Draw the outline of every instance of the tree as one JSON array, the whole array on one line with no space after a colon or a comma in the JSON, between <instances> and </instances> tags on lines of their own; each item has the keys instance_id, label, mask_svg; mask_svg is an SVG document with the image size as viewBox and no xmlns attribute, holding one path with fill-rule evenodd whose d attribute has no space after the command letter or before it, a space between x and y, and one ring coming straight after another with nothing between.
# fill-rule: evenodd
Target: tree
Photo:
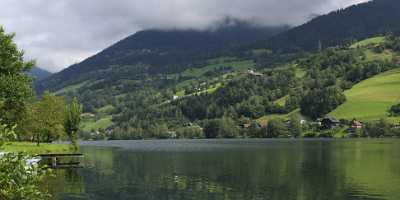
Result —
<instances>
[{"instance_id":1,"label":"tree","mask_svg":"<svg viewBox=\"0 0 400 200\"><path fill-rule=\"evenodd\" d=\"M215 119L211 120L207 120L205 123L204 128L205 137L208 138L217 138L219 133L220 126L219 123L220 123L219 120Z\"/></svg>"},{"instance_id":2,"label":"tree","mask_svg":"<svg viewBox=\"0 0 400 200\"><path fill-rule=\"evenodd\" d=\"M300 116L295 114L290 117L289 127L289 132L291 135L291 136L296 138L301 136L302 134L302 129L301 120Z\"/></svg>"},{"instance_id":3,"label":"tree","mask_svg":"<svg viewBox=\"0 0 400 200\"><path fill-rule=\"evenodd\" d=\"M268 123L266 131L266 137L269 138L275 138L283 136L284 137L288 135L288 130L285 124L282 120L278 119L273 119L268 122Z\"/></svg>"},{"instance_id":4,"label":"tree","mask_svg":"<svg viewBox=\"0 0 400 200\"><path fill-rule=\"evenodd\" d=\"M21 154L17 154L10 153L0 156L0 200L43 200L48 199L50 195L40 190L39 186L42 179L46 173L46 171L40 169L35 165L28 166L27 163L28 156ZM12 128L7 128L8 126L0 123L0 150L3 146L5 141L11 140L16 137L14 130L15 130L16 126Z\"/></svg>"},{"instance_id":5,"label":"tree","mask_svg":"<svg viewBox=\"0 0 400 200\"><path fill-rule=\"evenodd\" d=\"M218 119L214 119L206 121L204 127L204 133L207 139L208 138L234 138L238 136L239 134L239 130L235 123L232 119L228 117L223 117L225 118Z\"/></svg>"},{"instance_id":6,"label":"tree","mask_svg":"<svg viewBox=\"0 0 400 200\"><path fill-rule=\"evenodd\" d=\"M32 86L32 79L25 73L29 71L34 64L34 62L24 62L23 55L24 57L24 52L18 49L15 43L13 42L14 34L6 34L3 28L0 26L0 115L7 125L17 124L22 118L24 114L26 100L33 96Z\"/></svg>"},{"instance_id":7,"label":"tree","mask_svg":"<svg viewBox=\"0 0 400 200\"><path fill-rule=\"evenodd\" d=\"M16 125L15 125L11 128L10 129L7 125L1 124L0 125L0 151L1 149L5 143L6 142L16 137L15 131Z\"/></svg>"},{"instance_id":8,"label":"tree","mask_svg":"<svg viewBox=\"0 0 400 200\"><path fill-rule=\"evenodd\" d=\"M400 116L400 104L398 104L393 106L392 106L389 111L390 115L393 116Z\"/></svg>"},{"instance_id":9,"label":"tree","mask_svg":"<svg viewBox=\"0 0 400 200\"><path fill-rule=\"evenodd\" d=\"M152 137L160 139L166 139L170 137L170 135L168 133L169 130L167 125L164 123L158 123L153 125L152 125L149 130L152 136Z\"/></svg>"},{"instance_id":10,"label":"tree","mask_svg":"<svg viewBox=\"0 0 400 200\"><path fill-rule=\"evenodd\" d=\"M83 108L76 98L74 98L71 104L67 105L65 110L64 123L64 128L71 142L71 143L75 150L78 150L77 137L77 135L79 128L81 120L81 116Z\"/></svg>"},{"instance_id":11,"label":"tree","mask_svg":"<svg viewBox=\"0 0 400 200\"><path fill-rule=\"evenodd\" d=\"M65 102L62 97L58 97L48 92L45 92L41 100L38 101L29 106L27 117L24 126L23 130L27 131L27 134L32 134L32 140L36 140L37 144L39 145L41 141L50 142L61 138L65 134L64 129L64 120Z\"/></svg>"},{"instance_id":12,"label":"tree","mask_svg":"<svg viewBox=\"0 0 400 200\"><path fill-rule=\"evenodd\" d=\"M300 103L301 111L302 115L303 114L314 119L321 117L327 114L333 110L346 101L346 98L342 92L336 87L327 87L329 88L316 89L309 91L305 97L304 96Z\"/></svg>"},{"instance_id":13,"label":"tree","mask_svg":"<svg viewBox=\"0 0 400 200\"><path fill-rule=\"evenodd\" d=\"M374 122L366 123L365 127L363 128L362 135L364 136L371 137L375 137L377 138L387 136L392 136L390 124L384 119L380 119L378 122Z\"/></svg>"}]
</instances>

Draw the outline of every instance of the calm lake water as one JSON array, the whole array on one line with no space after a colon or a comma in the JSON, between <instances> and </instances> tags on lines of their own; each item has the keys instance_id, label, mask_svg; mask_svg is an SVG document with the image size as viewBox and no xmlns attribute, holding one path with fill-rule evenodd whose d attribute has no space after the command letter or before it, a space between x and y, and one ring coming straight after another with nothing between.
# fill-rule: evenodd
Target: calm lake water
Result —
<instances>
[{"instance_id":1,"label":"calm lake water","mask_svg":"<svg viewBox=\"0 0 400 200\"><path fill-rule=\"evenodd\" d=\"M48 185L54 194L54 198L58 200L129 200L133 199L144 200L222 199L227 200L241 199L246 200L351 200L400 199L400 140L178 140L167 140L163 141L130 141L86 142L81 150L85 155L84 164L85 168L73 170L57 171L57 177L48 181Z\"/></svg>"}]
</instances>

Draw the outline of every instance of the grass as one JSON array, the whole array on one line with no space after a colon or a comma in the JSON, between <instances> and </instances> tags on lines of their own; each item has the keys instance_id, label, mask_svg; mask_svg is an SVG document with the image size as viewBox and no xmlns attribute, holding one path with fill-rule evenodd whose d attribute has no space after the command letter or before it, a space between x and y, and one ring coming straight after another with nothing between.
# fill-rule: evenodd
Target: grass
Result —
<instances>
[{"instance_id":1,"label":"grass","mask_svg":"<svg viewBox=\"0 0 400 200\"><path fill-rule=\"evenodd\" d=\"M391 61L394 57L395 56L393 52L388 50L386 50L381 53L377 53L370 49L369 49L365 51L366 59L369 61L379 60L386 61Z\"/></svg>"},{"instance_id":2,"label":"grass","mask_svg":"<svg viewBox=\"0 0 400 200\"><path fill-rule=\"evenodd\" d=\"M101 108L100 108L96 111L103 114L111 114L114 110L115 109L114 106L110 105L106 105L108 106L105 106Z\"/></svg>"},{"instance_id":3,"label":"grass","mask_svg":"<svg viewBox=\"0 0 400 200\"><path fill-rule=\"evenodd\" d=\"M268 123L268 121L272 120L273 119L281 119L285 120L289 119L292 115L297 114L299 114L301 117L300 113L300 109L298 109L291 112L292 113L284 114L277 114L267 115L260 118L256 120L259 124L264 125Z\"/></svg>"},{"instance_id":4,"label":"grass","mask_svg":"<svg viewBox=\"0 0 400 200\"><path fill-rule=\"evenodd\" d=\"M90 119L82 122L82 127L80 128L84 131L89 132L93 130L105 129L111 126L112 124L112 116L106 116L98 120Z\"/></svg>"},{"instance_id":5,"label":"grass","mask_svg":"<svg viewBox=\"0 0 400 200\"><path fill-rule=\"evenodd\" d=\"M66 144L53 144L43 143L39 145L41 146L37 146L36 143L24 142L10 142L12 143L7 143L4 147L4 151L9 152L23 152L32 155L44 153L58 153L69 152L70 150L70 146Z\"/></svg>"},{"instance_id":6,"label":"grass","mask_svg":"<svg viewBox=\"0 0 400 200\"><path fill-rule=\"evenodd\" d=\"M357 42L350 46L352 47L349 48L355 48L368 46L372 45L373 46L383 43L385 41L385 37L381 36L377 37L375 37L360 41L361 42Z\"/></svg>"},{"instance_id":7,"label":"grass","mask_svg":"<svg viewBox=\"0 0 400 200\"><path fill-rule=\"evenodd\" d=\"M213 70L221 66L230 67L231 67L236 71L245 70L243 69L253 68L255 65L254 61L250 60L245 60L243 61L223 62L215 64L211 64L200 68L192 68L185 71L182 74L187 77L199 77L201 76L208 71Z\"/></svg>"},{"instance_id":8,"label":"grass","mask_svg":"<svg viewBox=\"0 0 400 200\"><path fill-rule=\"evenodd\" d=\"M285 106L285 104L287 100L289 97L289 95L287 95L275 101L274 103L280 105L281 106Z\"/></svg>"},{"instance_id":9,"label":"grass","mask_svg":"<svg viewBox=\"0 0 400 200\"><path fill-rule=\"evenodd\" d=\"M306 75L306 71L304 69L297 67L295 73L296 77L298 78L302 78Z\"/></svg>"},{"instance_id":10,"label":"grass","mask_svg":"<svg viewBox=\"0 0 400 200\"><path fill-rule=\"evenodd\" d=\"M363 81L357 84L351 89L345 92L347 99L345 103L328 115L330 115L342 119L351 119L355 118L361 120L370 121L385 118L392 122L399 122L400 118L389 117L387 113L390 107L400 102L400 69L397 69L386 72Z\"/></svg>"},{"instance_id":11,"label":"grass","mask_svg":"<svg viewBox=\"0 0 400 200\"><path fill-rule=\"evenodd\" d=\"M86 84L88 82L84 81L86 82L78 83L80 84L71 85L61 89L62 90L59 90L55 92L53 93L57 95L65 94L69 92L72 92L77 90Z\"/></svg>"}]
</instances>

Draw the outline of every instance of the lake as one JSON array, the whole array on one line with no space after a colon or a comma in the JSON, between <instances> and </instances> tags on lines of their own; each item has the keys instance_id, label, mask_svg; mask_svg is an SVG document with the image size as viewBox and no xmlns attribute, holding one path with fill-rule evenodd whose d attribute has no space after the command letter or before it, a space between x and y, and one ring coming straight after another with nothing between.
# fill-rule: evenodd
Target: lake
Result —
<instances>
[{"instance_id":1,"label":"lake","mask_svg":"<svg viewBox=\"0 0 400 200\"><path fill-rule=\"evenodd\" d=\"M290 140L258 140L180 140L84 142L81 151L85 154L84 169L56 170L57 177L48 180L47 185L57 200L158 200L215 199L234 200L238 199L251 200L357 200L400 199L400 140Z\"/></svg>"}]
</instances>

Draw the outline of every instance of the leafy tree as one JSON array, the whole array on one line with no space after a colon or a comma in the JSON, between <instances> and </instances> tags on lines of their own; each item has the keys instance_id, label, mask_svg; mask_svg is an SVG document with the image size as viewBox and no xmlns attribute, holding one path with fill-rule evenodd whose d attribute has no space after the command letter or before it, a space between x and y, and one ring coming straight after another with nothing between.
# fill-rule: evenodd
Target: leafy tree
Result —
<instances>
[{"instance_id":1,"label":"leafy tree","mask_svg":"<svg viewBox=\"0 0 400 200\"><path fill-rule=\"evenodd\" d=\"M371 137L375 137L377 138L387 136L391 136L391 126L385 119L381 119L377 122L373 122L367 123L366 124L363 129L362 134L364 136Z\"/></svg>"},{"instance_id":2,"label":"leafy tree","mask_svg":"<svg viewBox=\"0 0 400 200\"><path fill-rule=\"evenodd\" d=\"M29 71L34 64L34 62L24 62L23 55L24 57L24 52L18 49L15 43L13 42L14 34L6 34L3 28L0 26L0 114L6 124L17 124L22 118L24 114L26 100L33 96L32 88L31 86L32 82L26 73Z\"/></svg>"},{"instance_id":3,"label":"leafy tree","mask_svg":"<svg viewBox=\"0 0 400 200\"><path fill-rule=\"evenodd\" d=\"M0 200L44 200L49 198L51 196L46 192L40 190L39 186L43 177L46 173L46 171L40 169L35 165L27 166L27 160L29 157L22 154L17 154L10 153L0 156ZM3 146L5 141L15 138L15 126L12 128L6 128L9 127L0 123L0 150Z\"/></svg>"},{"instance_id":4,"label":"leafy tree","mask_svg":"<svg viewBox=\"0 0 400 200\"><path fill-rule=\"evenodd\" d=\"M224 118L218 119L214 119L206 121L204 127L204 131L206 138L234 138L238 136L239 132L239 130L235 123L231 118L225 117Z\"/></svg>"},{"instance_id":5,"label":"leafy tree","mask_svg":"<svg viewBox=\"0 0 400 200\"><path fill-rule=\"evenodd\" d=\"M191 127L184 127L177 130L177 136L180 138L186 138L195 139L204 138L203 130L199 127L197 126L193 126Z\"/></svg>"},{"instance_id":6,"label":"leafy tree","mask_svg":"<svg viewBox=\"0 0 400 200\"><path fill-rule=\"evenodd\" d=\"M41 100L37 101L29 107L28 112L27 118L25 122L23 130L25 130L29 133L35 138L31 138L36 141L39 146L41 141L50 142L54 140L60 139L64 134L65 101L62 97L58 97L46 91Z\"/></svg>"},{"instance_id":7,"label":"leafy tree","mask_svg":"<svg viewBox=\"0 0 400 200\"><path fill-rule=\"evenodd\" d=\"M301 120L300 116L295 114L290 117L289 127L288 125L289 132L291 136L296 138L301 136L302 134L302 129Z\"/></svg>"},{"instance_id":8,"label":"leafy tree","mask_svg":"<svg viewBox=\"0 0 400 200\"><path fill-rule=\"evenodd\" d=\"M289 133L285 123L282 120L278 119L273 119L268 122L268 123L266 131L266 137L269 138L286 137L288 134Z\"/></svg>"},{"instance_id":9,"label":"leafy tree","mask_svg":"<svg viewBox=\"0 0 400 200\"><path fill-rule=\"evenodd\" d=\"M168 130L169 131L167 124L163 123L158 123L150 127L150 130L149 130L152 136L152 137L160 139L164 139L169 138Z\"/></svg>"},{"instance_id":10,"label":"leafy tree","mask_svg":"<svg viewBox=\"0 0 400 200\"><path fill-rule=\"evenodd\" d=\"M15 131L16 125L14 127L10 128L6 125L2 124L0 124L0 150L7 141L11 140L16 137Z\"/></svg>"},{"instance_id":11,"label":"leafy tree","mask_svg":"<svg viewBox=\"0 0 400 200\"><path fill-rule=\"evenodd\" d=\"M392 106L389 111L390 115L395 116L400 116L400 104L398 104L393 106Z\"/></svg>"},{"instance_id":12,"label":"leafy tree","mask_svg":"<svg viewBox=\"0 0 400 200\"><path fill-rule=\"evenodd\" d=\"M245 135L246 137L257 138L262 138L265 134L263 130L258 123L254 122L251 122L249 128L245 130Z\"/></svg>"},{"instance_id":13,"label":"leafy tree","mask_svg":"<svg viewBox=\"0 0 400 200\"><path fill-rule=\"evenodd\" d=\"M71 104L67 105L65 110L64 123L64 128L75 150L78 150L77 137L78 132L80 123L81 121L81 116L83 108L76 98L74 98Z\"/></svg>"},{"instance_id":14,"label":"leafy tree","mask_svg":"<svg viewBox=\"0 0 400 200\"><path fill-rule=\"evenodd\" d=\"M326 88L320 89L315 89L308 92L306 96L304 97L300 103L301 113L307 116L315 119L323 116L335 109L340 105L345 102L346 98L342 92L338 88L334 87L330 87Z\"/></svg>"}]
</instances>

